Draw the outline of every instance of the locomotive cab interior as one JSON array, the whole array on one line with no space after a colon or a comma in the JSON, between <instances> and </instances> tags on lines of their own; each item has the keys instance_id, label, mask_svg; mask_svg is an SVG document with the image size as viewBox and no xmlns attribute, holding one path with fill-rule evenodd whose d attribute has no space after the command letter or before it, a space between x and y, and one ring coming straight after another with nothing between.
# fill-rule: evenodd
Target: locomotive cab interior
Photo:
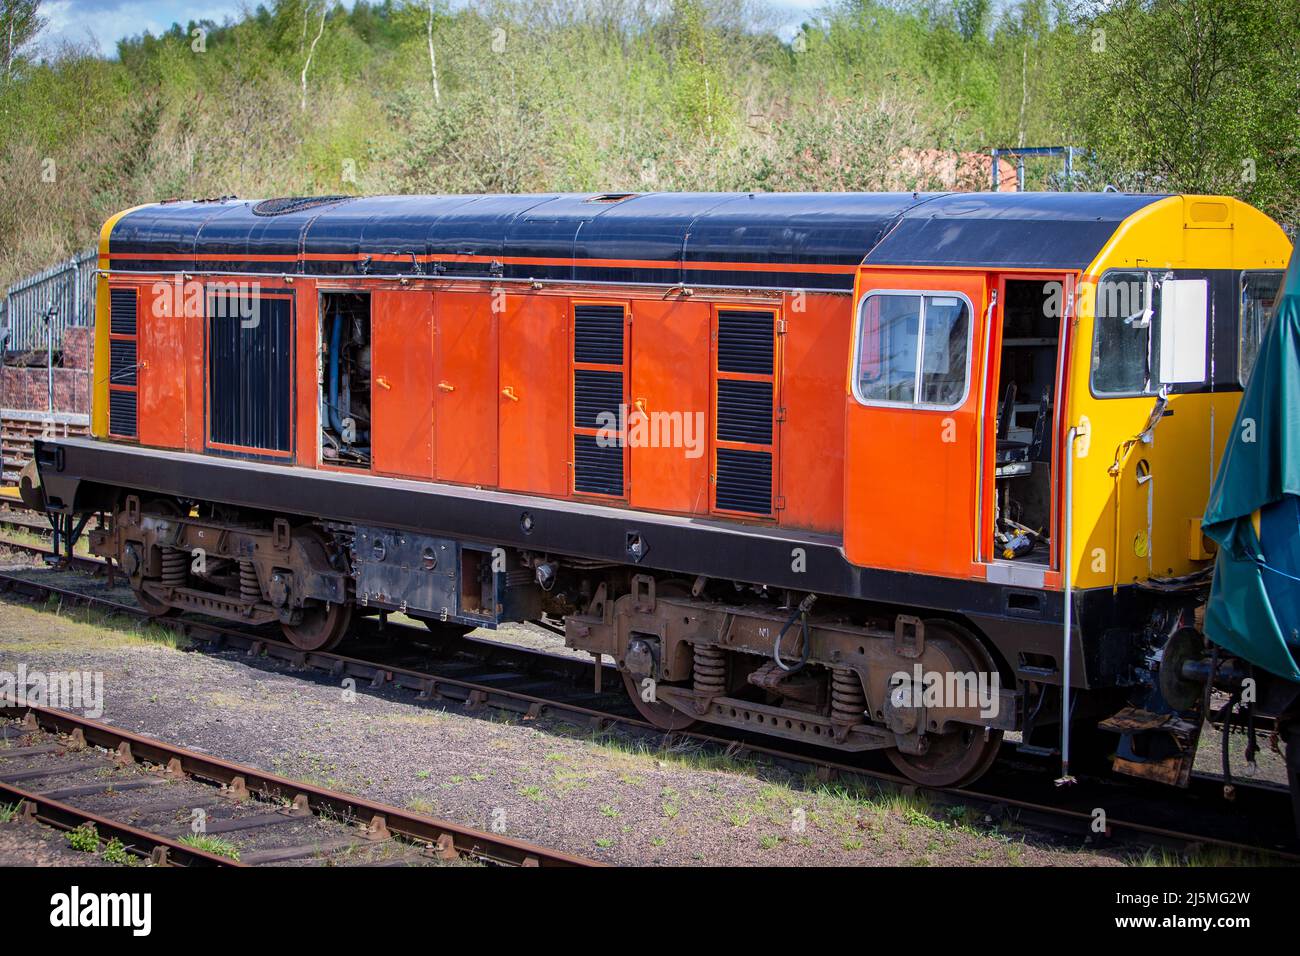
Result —
<instances>
[{"instance_id":1,"label":"locomotive cab interior","mask_svg":"<svg viewBox=\"0 0 1300 956\"><path fill-rule=\"evenodd\" d=\"M369 468L371 460L371 298L368 293L353 292L321 293L319 302L320 328L319 356L320 455L323 463L348 467Z\"/></svg>"},{"instance_id":2,"label":"locomotive cab interior","mask_svg":"<svg viewBox=\"0 0 1300 956\"><path fill-rule=\"evenodd\" d=\"M996 397L996 432L993 558L1045 565L1051 564L1051 523L1052 501L1051 464L1059 346L1060 309L1053 305L1060 301L1059 284L1037 280L1007 279L1004 284L1001 345Z\"/></svg>"}]
</instances>

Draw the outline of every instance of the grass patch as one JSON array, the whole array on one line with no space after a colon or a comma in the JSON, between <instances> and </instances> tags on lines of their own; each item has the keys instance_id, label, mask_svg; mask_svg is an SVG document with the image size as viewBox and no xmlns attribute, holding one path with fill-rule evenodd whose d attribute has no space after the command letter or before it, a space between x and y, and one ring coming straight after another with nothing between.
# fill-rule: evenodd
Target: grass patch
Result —
<instances>
[{"instance_id":1,"label":"grass patch","mask_svg":"<svg viewBox=\"0 0 1300 956\"><path fill-rule=\"evenodd\" d=\"M238 847L230 841L220 837L203 834L192 834L183 838L178 842L189 847L239 862L240 854Z\"/></svg>"},{"instance_id":2,"label":"grass patch","mask_svg":"<svg viewBox=\"0 0 1300 956\"><path fill-rule=\"evenodd\" d=\"M1211 846L1197 848L1189 852L1177 852L1162 848L1150 848L1141 853L1129 857L1125 860L1130 866L1175 868L1190 867L1231 867L1268 865L1269 861L1266 855L1248 853L1232 849Z\"/></svg>"},{"instance_id":3,"label":"grass patch","mask_svg":"<svg viewBox=\"0 0 1300 956\"><path fill-rule=\"evenodd\" d=\"M9 647L29 653L36 650L65 650L72 646L80 647L93 646L112 648L136 646L161 646L179 650L189 649L191 642L184 634L152 621L90 607L65 604L59 597L52 597L44 602L34 603L0 602L0 633L6 634Z\"/></svg>"},{"instance_id":4,"label":"grass patch","mask_svg":"<svg viewBox=\"0 0 1300 956\"><path fill-rule=\"evenodd\" d=\"M69 847L79 852L98 853L100 846L100 841L95 826L91 823L86 823L66 833L66 839Z\"/></svg>"},{"instance_id":5,"label":"grass patch","mask_svg":"<svg viewBox=\"0 0 1300 956\"><path fill-rule=\"evenodd\" d=\"M123 843L117 838L112 838L104 845L100 855L105 862L110 864L128 866L136 864L136 857L128 851Z\"/></svg>"}]
</instances>

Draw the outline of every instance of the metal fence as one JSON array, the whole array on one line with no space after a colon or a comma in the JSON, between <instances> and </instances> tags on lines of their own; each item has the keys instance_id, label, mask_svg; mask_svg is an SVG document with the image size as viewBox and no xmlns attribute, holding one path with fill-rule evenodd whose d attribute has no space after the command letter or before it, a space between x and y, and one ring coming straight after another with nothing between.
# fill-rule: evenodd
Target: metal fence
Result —
<instances>
[{"instance_id":1,"label":"metal fence","mask_svg":"<svg viewBox=\"0 0 1300 956\"><path fill-rule=\"evenodd\" d=\"M96 250L92 248L71 258L25 278L10 286L0 306L0 327L3 331L5 352L59 350L62 346L64 329L69 326L85 326L93 323L96 262Z\"/></svg>"}]
</instances>

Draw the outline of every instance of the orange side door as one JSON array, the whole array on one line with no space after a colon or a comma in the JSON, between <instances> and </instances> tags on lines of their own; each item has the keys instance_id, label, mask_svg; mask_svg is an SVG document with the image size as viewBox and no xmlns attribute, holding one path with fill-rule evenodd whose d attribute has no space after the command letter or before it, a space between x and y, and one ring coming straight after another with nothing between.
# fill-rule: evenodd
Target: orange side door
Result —
<instances>
[{"instance_id":1,"label":"orange side door","mask_svg":"<svg viewBox=\"0 0 1300 956\"><path fill-rule=\"evenodd\" d=\"M396 290L377 290L372 293L371 316L372 379L371 383L373 466L377 473L408 477L431 478L434 472L433 452L435 385L433 378L434 360L433 297L429 292Z\"/></svg>"},{"instance_id":2,"label":"orange side door","mask_svg":"<svg viewBox=\"0 0 1300 956\"><path fill-rule=\"evenodd\" d=\"M638 410L649 416L644 434L650 441L630 442L631 507L639 509L707 515L710 505L709 470L710 351L710 304L676 299L668 300L639 300L632 303L631 344L631 416Z\"/></svg>"},{"instance_id":3,"label":"orange side door","mask_svg":"<svg viewBox=\"0 0 1300 956\"><path fill-rule=\"evenodd\" d=\"M435 346L434 377L435 382L434 449L435 473L438 480L495 487L498 476L498 317L492 310L493 295L475 292L435 292L434 299Z\"/></svg>"},{"instance_id":4,"label":"orange side door","mask_svg":"<svg viewBox=\"0 0 1300 956\"><path fill-rule=\"evenodd\" d=\"M863 270L858 277L846 426L844 547L850 561L860 566L956 577L977 577L978 471L987 281L983 273L892 273ZM962 308L966 317L965 334L957 327Z\"/></svg>"},{"instance_id":5,"label":"orange side door","mask_svg":"<svg viewBox=\"0 0 1300 956\"><path fill-rule=\"evenodd\" d=\"M504 489L561 497L568 494L569 482L569 300L549 295L508 295L500 321L499 440L499 486Z\"/></svg>"},{"instance_id":6,"label":"orange side door","mask_svg":"<svg viewBox=\"0 0 1300 956\"><path fill-rule=\"evenodd\" d=\"M165 306L165 300L149 287L142 287L138 337L138 367L128 375L124 373L114 380L119 384L129 384L138 375L139 406L138 433L141 444L154 447L180 449L186 446L186 370L183 358L187 353L186 344L188 319L183 308Z\"/></svg>"}]
</instances>

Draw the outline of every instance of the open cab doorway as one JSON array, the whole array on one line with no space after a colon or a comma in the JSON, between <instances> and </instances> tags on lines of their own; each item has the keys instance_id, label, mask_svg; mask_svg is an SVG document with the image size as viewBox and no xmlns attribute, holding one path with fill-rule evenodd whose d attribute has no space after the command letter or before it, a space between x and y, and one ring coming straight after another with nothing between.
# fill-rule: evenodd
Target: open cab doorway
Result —
<instances>
[{"instance_id":1,"label":"open cab doorway","mask_svg":"<svg viewBox=\"0 0 1300 956\"><path fill-rule=\"evenodd\" d=\"M996 332L991 338L993 350L987 383L992 452L983 472L990 519L985 523L982 553L990 565L988 578L1008 583L1042 587L1046 570L1057 568L1057 439L1060 429L1062 355L1069 289L1064 275L1005 276L996 279L997 303L994 313Z\"/></svg>"}]
</instances>

